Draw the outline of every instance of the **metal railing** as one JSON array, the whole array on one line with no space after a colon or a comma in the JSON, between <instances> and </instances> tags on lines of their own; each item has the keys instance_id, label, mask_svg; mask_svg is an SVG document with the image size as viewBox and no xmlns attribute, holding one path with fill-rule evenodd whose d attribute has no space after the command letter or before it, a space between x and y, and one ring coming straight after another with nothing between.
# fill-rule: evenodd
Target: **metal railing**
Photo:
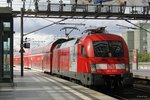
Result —
<instances>
[{"instance_id":1,"label":"metal railing","mask_svg":"<svg viewBox=\"0 0 150 100\"><path fill-rule=\"evenodd\" d=\"M79 4L72 4L58 3L54 3L40 2L36 3L32 2L33 3L26 2L25 5L25 14L32 15L39 15L37 14L41 13L41 15L49 15L53 14L53 16L86 16L95 18L100 17L104 17L106 18L111 16L112 17L117 17L115 18L121 17L133 19L150 19L150 6L123 6L125 7L118 5L109 5L87 4L83 5ZM16 3L12 2L12 8L14 13L18 15L19 13L20 15L20 10L23 6L22 2L18 3ZM6 4L1 4L0 6L9 6Z\"/></svg>"},{"instance_id":2,"label":"metal railing","mask_svg":"<svg viewBox=\"0 0 150 100\"><path fill-rule=\"evenodd\" d=\"M121 8L120 5L109 5L87 4L82 5L80 4L69 4L61 3L63 4L57 3L49 3L49 4L46 2L40 2L36 5L32 2L33 3L26 2L25 9L26 7L26 11L30 10L31 11L35 11L36 9L40 11L55 11L72 12L72 11L79 12L92 12L107 13L105 12L114 13L118 13L122 12L120 13L131 14L150 14L150 6L126 6ZM22 2L16 3L12 2L12 7L14 11L20 11L20 9L22 6L23 5ZM4 7L8 6L8 4L3 2L2 2L0 6L2 7L6 6ZM124 9L126 10L121 10Z\"/></svg>"},{"instance_id":3,"label":"metal railing","mask_svg":"<svg viewBox=\"0 0 150 100\"><path fill-rule=\"evenodd\" d=\"M79 5L73 4L50 4L49 8L50 6L49 10L48 9L48 5L44 4L40 4L38 5L39 7L38 6L39 9L37 10L42 11L54 11L59 12L57 11L61 12L59 11L68 12L91 12L96 13L94 12L99 13L117 13L132 14L150 14L150 6L149 9L145 10L145 8L144 10L145 6L130 6L122 7L122 8L118 5L99 5L93 4L85 5L77 4ZM33 8L34 5L31 5L32 7ZM32 11L36 10L34 9L32 9Z\"/></svg>"}]
</instances>

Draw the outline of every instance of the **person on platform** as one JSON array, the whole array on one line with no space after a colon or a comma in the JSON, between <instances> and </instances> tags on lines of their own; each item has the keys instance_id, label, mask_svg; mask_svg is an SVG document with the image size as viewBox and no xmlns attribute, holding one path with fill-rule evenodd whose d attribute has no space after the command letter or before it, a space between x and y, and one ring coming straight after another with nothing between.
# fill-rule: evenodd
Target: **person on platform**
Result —
<instances>
[{"instance_id":1,"label":"person on platform","mask_svg":"<svg viewBox=\"0 0 150 100\"><path fill-rule=\"evenodd\" d=\"M120 12L123 13L125 12L125 10L127 2L126 0L119 0L120 8Z\"/></svg>"},{"instance_id":2,"label":"person on platform","mask_svg":"<svg viewBox=\"0 0 150 100\"><path fill-rule=\"evenodd\" d=\"M101 8L103 7L103 2L104 1L100 0L98 4L97 2L96 8L96 12L101 12Z\"/></svg>"},{"instance_id":3,"label":"person on platform","mask_svg":"<svg viewBox=\"0 0 150 100\"><path fill-rule=\"evenodd\" d=\"M149 14L150 10L150 2L148 2L148 5L143 7L143 14Z\"/></svg>"},{"instance_id":4,"label":"person on platform","mask_svg":"<svg viewBox=\"0 0 150 100\"><path fill-rule=\"evenodd\" d=\"M75 0L75 4L77 5L77 1L79 0Z\"/></svg>"}]
</instances>

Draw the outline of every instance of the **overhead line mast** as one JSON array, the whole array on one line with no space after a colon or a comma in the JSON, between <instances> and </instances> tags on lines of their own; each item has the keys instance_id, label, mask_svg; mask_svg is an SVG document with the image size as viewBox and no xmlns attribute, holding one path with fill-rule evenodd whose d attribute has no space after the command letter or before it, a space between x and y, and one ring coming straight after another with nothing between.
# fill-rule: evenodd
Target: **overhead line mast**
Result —
<instances>
[{"instance_id":1,"label":"overhead line mast","mask_svg":"<svg viewBox=\"0 0 150 100\"><path fill-rule=\"evenodd\" d=\"M21 75L23 78L24 74L24 69L23 71L24 65L23 58L24 54L23 56L24 51L23 46L23 28L24 30L23 26L24 28L23 23L23 19L25 8L25 1L27 0L22 0L23 2L23 8L21 8L21 45L20 46L21 50L20 48L21 58Z\"/></svg>"}]
</instances>

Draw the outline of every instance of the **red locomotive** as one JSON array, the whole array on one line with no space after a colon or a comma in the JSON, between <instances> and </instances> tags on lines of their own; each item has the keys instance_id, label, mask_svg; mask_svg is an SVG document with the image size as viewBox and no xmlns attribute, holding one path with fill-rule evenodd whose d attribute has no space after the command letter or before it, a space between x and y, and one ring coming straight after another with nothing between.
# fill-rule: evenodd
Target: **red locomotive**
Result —
<instances>
[{"instance_id":1,"label":"red locomotive","mask_svg":"<svg viewBox=\"0 0 150 100\"><path fill-rule=\"evenodd\" d=\"M127 85L132 86L133 82L132 73L130 73L129 62L128 48L125 42L122 37L112 34L103 34L102 30L95 29L97 30L89 30L90 32L86 35L76 39L59 39L53 42L52 42L47 46L42 49L42 48L31 51L31 53L29 57L29 64L31 68L34 68L42 70L45 72L48 72L52 74L56 74L67 77L71 79L77 80L81 82L82 84L87 85L103 85L112 86L116 85L118 86L123 85Z\"/></svg>"}]
</instances>

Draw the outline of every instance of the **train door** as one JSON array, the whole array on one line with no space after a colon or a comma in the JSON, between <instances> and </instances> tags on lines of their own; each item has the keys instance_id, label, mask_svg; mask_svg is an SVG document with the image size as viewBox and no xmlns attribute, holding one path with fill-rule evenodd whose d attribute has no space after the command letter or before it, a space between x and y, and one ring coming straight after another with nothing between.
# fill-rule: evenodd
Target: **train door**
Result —
<instances>
[{"instance_id":1,"label":"train door","mask_svg":"<svg viewBox=\"0 0 150 100\"><path fill-rule=\"evenodd\" d=\"M72 47L70 47L70 66L69 71L76 72L77 72L77 55L78 57L77 52L77 45L76 45Z\"/></svg>"},{"instance_id":2,"label":"train door","mask_svg":"<svg viewBox=\"0 0 150 100\"><path fill-rule=\"evenodd\" d=\"M29 68L32 68L32 63L31 56L29 56Z\"/></svg>"},{"instance_id":3,"label":"train door","mask_svg":"<svg viewBox=\"0 0 150 100\"><path fill-rule=\"evenodd\" d=\"M54 50L53 52L52 65L53 69L52 67L52 73L54 73L58 74L60 70L59 67L60 69L60 64L59 63L60 59L59 55L60 57L59 52L59 50Z\"/></svg>"},{"instance_id":4,"label":"train door","mask_svg":"<svg viewBox=\"0 0 150 100\"><path fill-rule=\"evenodd\" d=\"M43 57L43 70L45 73L46 69L46 54L44 54Z\"/></svg>"},{"instance_id":5,"label":"train door","mask_svg":"<svg viewBox=\"0 0 150 100\"><path fill-rule=\"evenodd\" d=\"M52 73L53 68L52 70L53 67L52 62L53 64L53 54L51 53L47 56L49 56L49 67L50 69L49 70L51 75Z\"/></svg>"},{"instance_id":6,"label":"train door","mask_svg":"<svg viewBox=\"0 0 150 100\"><path fill-rule=\"evenodd\" d=\"M58 58L57 62L58 66L57 68L57 72L60 73L61 61L60 57L61 59L61 54L62 53L58 52Z\"/></svg>"},{"instance_id":7,"label":"train door","mask_svg":"<svg viewBox=\"0 0 150 100\"><path fill-rule=\"evenodd\" d=\"M42 72L44 69L44 61L43 58L44 60L44 55L42 55L41 60Z\"/></svg>"},{"instance_id":8,"label":"train door","mask_svg":"<svg viewBox=\"0 0 150 100\"><path fill-rule=\"evenodd\" d=\"M89 72L90 70L88 66L88 59L85 48L83 45L79 45L79 49L78 62L78 69L77 67L78 72L80 72L80 74L79 74L81 83L87 85L91 84L91 79L92 81L91 74Z\"/></svg>"},{"instance_id":9,"label":"train door","mask_svg":"<svg viewBox=\"0 0 150 100\"><path fill-rule=\"evenodd\" d=\"M87 58L87 54L86 53L85 48L82 44L81 47L81 55L79 56L80 62L79 62L81 67L80 68L79 70L82 72L88 72Z\"/></svg>"}]
</instances>

